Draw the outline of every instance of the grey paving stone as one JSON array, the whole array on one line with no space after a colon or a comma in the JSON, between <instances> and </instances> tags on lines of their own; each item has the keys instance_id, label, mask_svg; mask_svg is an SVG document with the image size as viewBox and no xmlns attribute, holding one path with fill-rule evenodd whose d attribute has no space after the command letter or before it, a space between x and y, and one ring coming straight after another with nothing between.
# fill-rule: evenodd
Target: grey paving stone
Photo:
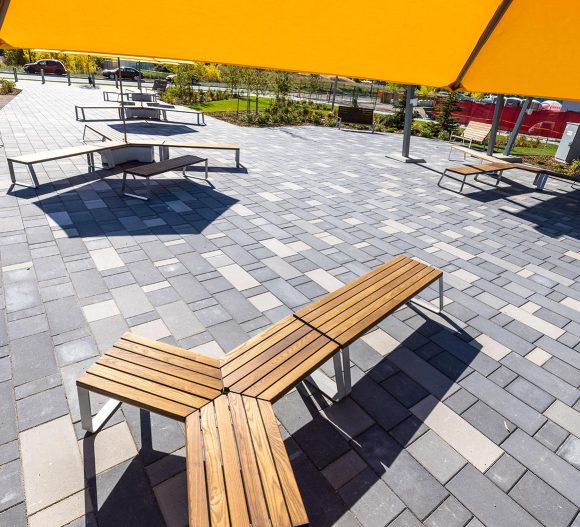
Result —
<instances>
[{"instance_id":1,"label":"grey paving stone","mask_svg":"<svg viewBox=\"0 0 580 527\"><path fill-rule=\"evenodd\" d=\"M554 402L555 398L545 392L522 377L518 377L511 383L505 389L539 412L543 412Z\"/></svg>"},{"instance_id":2,"label":"grey paving stone","mask_svg":"<svg viewBox=\"0 0 580 527\"><path fill-rule=\"evenodd\" d=\"M508 494L540 521L548 527L564 527L568 526L578 511L579 509L559 494L535 475L528 471L518 482Z\"/></svg>"},{"instance_id":3,"label":"grey paving stone","mask_svg":"<svg viewBox=\"0 0 580 527\"><path fill-rule=\"evenodd\" d=\"M21 467L20 460L17 459L0 466L0 512L4 511L16 505L24 500L24 494L21 481Z\"/></svg>"},{"instance_id":4,"label":"grey paving stone","mask_svg":"<svg viewBox=\"0 0 580 527\"><path fill-rule=\"evenodd\" d=\"M56 335L79 328L84 326L86 322L84 316L76 298L72 297L65 298L56 300L46 303L45 307L51 332L51 335Z\"/></svg>"},{"instance_id":5,"label":"grey paving stone","mask_svg":"<svg viewBox=\"0 0 580 527\"><path fill-rule=\"evenodd\" d=\"M578 477L578 471L558 456L519 429L503 443L502 448L565 497L571 501L574 505L579 506L580 502L580 487L574 484Z\"/></svg>"},{"instance_id":6,"label":"grey paving stone","mask_svg":"<svg viewBox=\"0 0 580 527\"><path fill-rule=\"evenodd\" d=\"M512 371L504 366L502 366L496 370L490 375L489 374L488 379L492 381L498 385L504 388L517 377L517 374Z\"/></svg>"},{"instance_id":7,"label":"grey paving stone","mask_svg":"<svg viewBox=\"0 0 580 527\"><path fill-rule=\"evenodd\" d=\"M361 524L366 527L383 527L405 509L405 505L389 487L370 469L366 469L339 490L339 494Z\"/></svg>"},{"instance_id":8,"label":"grey paving stone","mask_svg":"<svg viewBox=\"0 0 580 527\"><path fill-rule=\"evenodd\" d=\"M12 375L10 357L6 357L0 358L0 383L11 379Z\"/></svg>"},{"instance_id":9,"label":"grey paving stone","mask_svg":"<svg viewBox=\"0 0 580 527\"><path fill-rule=\"evenodd\" d=\"M45 377L57 372L57 368L53 350L53 346L52 341L48 333L44 332L12 341L10 346L13 371L13 377L15 385L21 384Z\"/></svg>"},{"instance_id":10,"label":"grey paving stone","mask_svg":"<svg viewBox=\"0 0 580 527\"><path fill-rule=\"evenodd\" d=\"M427 527L462 527L474 516L452 496L449 496L424 522Z\"/></svg>"},{"instance_id":11,"label":"grey paving stone","mask_svg":"<svg viewBox=\"0 0 580 527\"><path fill-rule=\"evenodd\" d=\"M92 337L84 337L79 339L69 341L55 347L55 352L58 363L61 367L81 361L94 356L98 356L98 351Z\"/></svg>"},{"instance_id":12,"label":"grey paving stone","mask_svg":"<svg viewBox=\"0 0 580 527\"><path fill-rule=\"evenodd\" d=\"M338 403L332 404L325 408L321 409L321 413L345 438L350 439L360 434L374 424L373 420L352 398L348 397Z\"/></svg>"},{"instance_id":13,"label":"grey paving stone","mask_svg":"<svg viewBox=\"0 0 580 527\"><path fill-rule=\"evenodd\" d=\"M505 492L508 492L520 478L526 470L524 466L522 465L508 454L504 454L486 472L486 476Z\"/></svg>"},{"instance_id":14,"label":"grey paving stone","mask_svg":"<svg viewBox=\"0 0 580 527\"><path fill-rule=\"evenodd\" d=\"M574 436L575 435L570 435L568 438L561 446L558 450L558 455L559 455L580 471L580 439Z\"/></svg>"},{"instance_id":15,"label":"grey paving stone","mask_svg":"<svg viewBox=\"0 0 580 527\"><path fill-rule=\"evenodd\" d=\"M461 389L443 401L446 405L457 413L461 414L476 402L477 398L465 389Z\"/></svg>"},{"instance_id":16,"label":"grey paving stone","mask_svg":"<svg viewBox=\"0 0 580 527\"><path fill-rule=\"evenodd\" d=\"M568 435L568 432L552 421L548 420L538 432L533 437L552 451L556 451Z\"/></svg>"},{"instance_id":17,"label":"grey paving stone","mask_svg":"<svg viewBox=\"0 0 580 527\"><path fill-rule=\"evenodd\" d=\"M20 504L16 506L6 510L4 512L0 512L0 527L27 527L28 523L26 513L26 509L24 504Z\"/></svg>"},{"instance_id":18,"label":"grey paving stone","mask_svg":"<svg viewBox=\"0 0 580 527\"><path fill-rule=\"evenodd\" d=\"M52 374L52 375L39 379L34 380L24 384L15 387L15 398L18 400L60 385L61 381L60 375L57 373Z\"/></svg>"},{"instance_id":19,"label":"grey paving stone","mask_svg":"<svg viewBox=\"0 0 580 527\"><path fill-rule=\"evenodd\" d=\"M409 454L404 450L379 427L375 426L362 434L355 439L355 449L367 462L375 472L420 519L424 519L447 495L445 489Z\"/></svg>"},{"instance_id":20,"label":"grey paving stone","mask_svg":"<svg viewBox=\"0 0 580 527\"><path fill-rule=\"evenodd\" d=\"M469 463L446 486L458 500L488 527L515 527L530 526L538 527L541 525L533 517L491 482Z\"/></svg>"},{"instance_id":21,"label":"grey paving stone","mask_svg":"<svg viewBox=\"0 0 580 527\"><path fill-rule=\"evenodd\" d=\"M381 383L381 386L408 408L412 406L427 396L429 392L423 388L402 372L398 372Z\"/></svg>"},{"instance_id":22,"label":"grey paving stone","mask_svg":"<svg viewBox=\"0 0 580 527\"><path fill-rule=\"evenodd\" d=\"M53 388L30 396L17 401L18 423L19 431L23 431L67 414L69 410L64 390L62 386L58 386Z\"/></svg>"},{"instance_id":23,"label":"grey paving stone","mask_svg":"<svg viewBox=\"0 0 580 527\"><path fill-rule=\"evenodd\" d=\"M481 401L479 401L465 411L462 417L498 445L515 429L515 425L509 421L503 416Z\"/></svg>"},{"instance_id":24,"label":"grey paving stone","mask_svg":"<svg viewBox=\"0 0 580 527\"><path fill-rule=\"evenodd\" d=\"M407 508L392 522L389 524L389 527L420 527L423 525Z\"/></svg>"},{"instance_id":25,"label":"grey paving stone","mask_svg":"<svg viewBox=\"0 0 580 527\"><path fill-rule=\"evenodd\" d=\"M9 442L0 445L0 465L4 465L4 464L19 458L20 454L19 449L19 444L17 440Z\"/></svg>"}]
</instances>

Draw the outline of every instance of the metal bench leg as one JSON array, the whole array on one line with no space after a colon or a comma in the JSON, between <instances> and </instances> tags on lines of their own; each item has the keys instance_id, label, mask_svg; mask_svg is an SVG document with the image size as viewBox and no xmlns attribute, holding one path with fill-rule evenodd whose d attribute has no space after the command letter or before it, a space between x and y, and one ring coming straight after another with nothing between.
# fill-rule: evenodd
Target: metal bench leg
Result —
<instances>
[{"instance_id":1,"label":"metal bench leg","mask_svg":"<svg viewBox=\"0 0 580 527\"><path fill-rule=\"evenodd\" d=\"M236 159L236 167L240 167L240 149L236 150L235 161Z\"/></svg>"},{"instance_id":2,"label":"metal bench leg","mask_svg":"<svg viewBox=\"0 0 580 527\"><path fill-rule=\"evenodd\" d=\"M125 191L126 185L126 179L127 173L124 171L123 176L122 195L133 198L138 199L145 201L149 200L150 194L150 177L146 177L146 196L142 196ZM132 174L134 181L137 178Z\"/></svg>"},{"instance_id":3,"label":"metal bench leg","mask_svg":"<svg viewBox=\"0 0 580 527\"><path fill-rule=\"evenodd\" d=\"M97 414L93 418L91 409L90 392L87 390L77 386L82 428L87 431L93 433L99 430L108 420L119 407L121 405L121 401L110 398Z\"/></svg>"},{"instance_id":4,"label":"metal bench leg","mask_svg":"<svg viewBox=\"0 0 580 527\"><path fill-rule=\"evenodd\" d=\"M437 184L439 186L441 186L441 182L443 179L447 174L447 170L444 170L444 171L441 176Z\"/></svg>"},{"instance_id":5,"label":"metal bench leg","mask_svg":"<svg viewBox=\"0 0 580 527\"><path fill-rule=\"evenodd\" d=\"M306 381L320 390L324 394L332 400L338 402L350 394L352 387L351 383L350 360L349 350L348 346L343 348L333 356L333 361L335 372L335 381L326 376L322 371L318 370L314 371L310 376L306 377Z\"/></svg>"},{"instance_id":6,"label":"metal bench leg","mask_svg":"<svg viewBox=\"0 0 580 527\"><path fill-rule=\"evenodd\" d=\"M186 170L189 166L183 167L182 172L183 177L187 179L200 179L206 181L208 181L209 177L208 168L208 159L205 159L205 168L204 177L200 177L192 175L188 175L186 174Z\"/></svg>"},{"instance_id":7,"label":"metal bench leg","mask_svg":"<svg viewBox=\"0 0 580 527\"><path fill-rule=\"evenodd\" d=\"M464 175L462 183L460 189L460 193L462 192L466 181L467 175Z\"/></svg>"},{"instance_id":8,"label":"metal bench leg","mask_svg":"<svg viewBox=\"0 0 580 527\"><path fill-rule=\"evenodd\" d=\"M17 181L16 178L13 163L11 160L7 160L8 164L12 186L20 186L28 188L39 188L39 182L32 164L27 164L33 184Z\"/></svg>"},{"instance_id":9,"label":"metal bench leg","mask_svg":"<svg viewBox=\"0 0 580 527\"><path fill-rule=\"evenodd\" d=\"M439 300L439 304L438 308L434 307L430 302L426 302L420 299L410 299L407 303L416 305L432 312L439 314L443 312L444 305L443 286L443 275L441 275L438 280Z\"/></svg>"}]
</instances>

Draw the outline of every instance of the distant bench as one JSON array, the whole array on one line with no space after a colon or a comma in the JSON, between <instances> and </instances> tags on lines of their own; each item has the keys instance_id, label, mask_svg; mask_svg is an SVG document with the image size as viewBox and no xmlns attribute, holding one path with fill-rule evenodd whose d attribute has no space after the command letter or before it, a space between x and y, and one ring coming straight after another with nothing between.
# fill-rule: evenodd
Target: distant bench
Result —
<instances>
[{"instance_id":1,"label":"distant bench","mask_svg":"<svg viewBox=\"0 0 580 527\"><path fill-rule=\"evenodd\" d=\"M350 123L355 124L370 125L374 133L374 110L367 108L357 108L346 106L338 106L338 118L337 127L340 128L342 123Z\"/></svg>"},{"instance_id":2,"label":"distant bench","mask_svg":"<svg viewBox=\"0 0 580 527\"><path fill-rule=\"evenodd\" d=\"M194 110L184 110L178 109L169 105L164 105L157 103L146 103L147 105L138 105L133 102L123 102L123 104L107 106L81 106L75 105L75 116L77 121L87 121L86 110L116 110L121 120L124 112L126 119L142 119L159 120L168 121L167 114L168 112L184 114L195 115L197 120L196 125L206 125L205 120L204 113Z\"/></svg>"}]
</instances>

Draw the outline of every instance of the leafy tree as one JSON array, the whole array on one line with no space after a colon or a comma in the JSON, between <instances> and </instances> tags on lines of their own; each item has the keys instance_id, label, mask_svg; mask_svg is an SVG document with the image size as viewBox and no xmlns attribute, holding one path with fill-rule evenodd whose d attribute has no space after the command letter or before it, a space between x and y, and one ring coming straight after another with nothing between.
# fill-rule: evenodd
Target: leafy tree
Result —
<instances>
[{"instance_id":1,"label":"leafy tree","mask_svg":"<svg viewBox=\"0 0 580 527\"><path fill-rule=\"evenodd\" d=\"M452 133L457 131L458 123L452 114L460 109L458 93L450 92L448 96L439 98L436 107L435 106L436 112L435 120L439 126L440 130L448 136Z\"/></svg>"},{"instance_id":2,"label":"leafy tree","mask_svg":"<svg viewBox=\"0 0 580 527\"><path fill-rule=\"evenodd\" d=\"M283 71L279 71L274 74L273 81L273 87L277 101L281 100L285 100L288 95L292 89L292 79L289 73Z\"/></svg>"},{"instance_id":3,"label":"leafy tree","mask_svg":"<svg viewBox=\"0 0 580 527\"><path fill-rule=\"evenodd\" d=\"M226 65L222 67L222 72L221 76L224 82L228 85L229 89L232 94L236 94L241 85L242 81L242 76L244 68L237 66L230 65Z\"/></svg>"},{"instance_id":4,"label":"leafy tree","mask_svg":"<svg viewBox=\"0 0 580 527\"><path fill-rule=\"evenodd\" d=\"M22 66L28 62L25 56L24 50L20 49L6 49L4 52L4 62L9 66Z\"/></svg>"},{"instance_id":5,"label":"leafy tree","mask_svg":"<svg viewBox=\"0 0 580 527\"><path fill-rule=\"evenodd\" d=\"M259 111L259 96L267 92L270 85L270 76L269 72L260 69L256 69L253 80L254 80L254 84L253 88L255 92L256 96L255 103L255 107L256 115Z\"/></svg>"},{"instance_id":6,"label":"leafy tree","mask_svg":"<svg viewBox=\"0 0 580 527\"><path fill-rule=\"evenodd\" d=\"M389 121L389 125L397 129L403 129L404 127L405 116L406 100L406 92L404 88L402 90L401 86L397 86L397 91L399 92L399 96L393 104L395 111L390 117Z\"/></svg>"},{"instance_id":7,"label":"leafy tree","mask_svg":"<svg viewBox=\"0 0 580 527\"><path fill-rule=\"evenodd\" d=\"M311 96L319 92L322 86L321 77L320 75L315 74L311 74L308 78L308 88Z\"/></svg>"}]
</instances>

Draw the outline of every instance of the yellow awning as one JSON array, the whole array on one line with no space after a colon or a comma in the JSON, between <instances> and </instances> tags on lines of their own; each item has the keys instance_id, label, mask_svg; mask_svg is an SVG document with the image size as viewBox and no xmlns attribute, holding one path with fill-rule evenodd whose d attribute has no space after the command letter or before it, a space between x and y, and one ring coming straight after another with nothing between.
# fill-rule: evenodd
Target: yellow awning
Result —
<instances>
[{"instance_id":1,"label":"yellow awning","mask_svg":"<svg viewBox=\"0 0 580 527\"><path fill-rule=\"evenodd\" d=\"M123 56L236 64L257 67L354 77L451 88L468 91L515 94L562 99L580 99L580 70L578 66L580 17L579 0L422 0L411 2L396 0L370 0L362 4L333 0L299 0L283 3L270 0L202 2L179 0L166 5L155 0L104 2L66 0L0 0L0 43L3 47L34 48Z\"/></svg>"}]
</instances>

